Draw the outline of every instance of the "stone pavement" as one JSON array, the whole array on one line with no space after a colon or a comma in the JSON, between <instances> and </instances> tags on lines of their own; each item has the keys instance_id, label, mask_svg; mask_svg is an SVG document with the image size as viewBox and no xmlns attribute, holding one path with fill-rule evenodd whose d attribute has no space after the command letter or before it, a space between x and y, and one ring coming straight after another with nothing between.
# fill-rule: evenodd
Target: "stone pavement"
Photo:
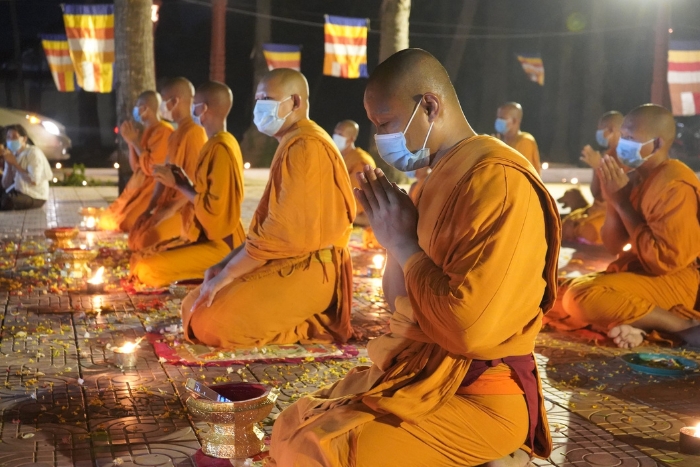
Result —
<instances>
[{"instance_id":1,"label":"stone pavement","mask_svg":"<svg viewBox=\"0 0 700 467\"><path fill-rule=\"evenodd\" d=\"M226 381L258 381L277 386L282 392L275 411L263 426L269 434L276 413L301 395L337 379L367 357L344 361L238 365L231 368L177 366L160 362L148 341L141 342L136 369L122 371L114 365L110 346L145 335L146 327L176 315L178 302L170 296L128 293L116 285L104 295L88 295L79 291L63 291L42 233L46 227L79 225L79 207L104 206L117 195L114 187L90 188L55 187L49 202L42 210L0 214L0 294L2 325L0 336L0 362L6 367L0 389L0 466L192 466L191 457L199 447L197 435L205 426L190 419L183 403L188 396L182 385L189 376L210 384ZM700 423L700 374L679 378L655 377L633 373L618 357L625 352L609 347L593 345L566 335L545 332L540 335L537 352L555 450L548 461L535 461L536 466L604 466L700 466L700 457L677 454L679 427ZM361 338L358 347L387 330L388 314L380 293L379 280L360 276L372 256L355 252L357 271L353 323ZM106 264L112 285L124 273L128 258L123 252L123 236L96 233L96 241L103 251L96 263ZM265 183L255 179L248 184L244 215L248 223ZM687 349L664 350L700 361L700 354Z\"/></svg>"}]
</instances>

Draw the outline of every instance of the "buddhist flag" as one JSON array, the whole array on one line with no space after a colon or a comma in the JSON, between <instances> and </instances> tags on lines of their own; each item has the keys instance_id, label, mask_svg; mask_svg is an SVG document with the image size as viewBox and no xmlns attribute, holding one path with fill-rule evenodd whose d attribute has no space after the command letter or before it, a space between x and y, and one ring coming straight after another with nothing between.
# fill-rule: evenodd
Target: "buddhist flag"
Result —
<instances>
[{"instance_id":1,"label":"buddhist flag","mask_svg":"<svg viewBox=\"0 0 700 467\"><path fill-rule=\"evenodd\" d=\"M673 116L691 116L700 114L700 40L694 41L670 41L668 56L668 73L667 78L672 105Z\"/></svg>"},{"instance_id":2,"label":"buddhist flag","mask_svg":"<svg viewBox=\"0 0 700 467\"><path fill-rule=\"evenodd\" d=\"M263 53L267 63L269 71L278 68L289 68L300 71L301 47L297 45L279 44L263 44Z\"/></svg>"},{"instance_id":3,"label":"buddhist flag","mask_svg":"<svg viewBox=\"0 0 700 467\"><path fill-rule=\"evenodd\" d=\"M368 77L367 66L367 36L369 21L370 20L326 15L325 20L325 42L324 75L346 78L353 78Z\"/></svg>"},{"instance_id":4,"label":"buddhist flag","mask_svg":"<svg viewBox=\"0 0 700 467\"><path fill-rule=\"evenodd\" d=\"M79 86L86 91L108 93L112 91L114 54L114 5L63 5L64 20L70 53Z\"/></svg>"},{"instance_id":5,"label":"buddhist flag","mask_svg":"<svg viewBox=\"0 0 700 467\"><path fill-rule=\"evenodd\" d=\"M531 81L535 82L542 86L544 85L544 67L542 57L538 54L517 54L517 58L521 64L524 71Z\"/></svg>"},{"instance_id":6,"label":"buddhist flag","mask_svg":"<svg viewBox=\"0 0 700 467\"><path fill-rule=\"evenodd\" d=\"M42 43L52 76L59 92L73 92L75 89L75 77L73 65L71 60L67 38L65 35L42 35Z\"/></svg>"}]
</instances>

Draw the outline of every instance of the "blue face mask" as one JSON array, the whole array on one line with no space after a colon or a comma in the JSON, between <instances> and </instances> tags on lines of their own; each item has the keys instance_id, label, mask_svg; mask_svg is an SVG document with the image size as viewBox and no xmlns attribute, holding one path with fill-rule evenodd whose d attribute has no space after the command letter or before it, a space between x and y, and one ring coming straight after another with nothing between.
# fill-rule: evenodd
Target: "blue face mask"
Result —
<instances>
[{"instance_id":1,"label":"blue face mask","mask_svg":"<svg viewBox=\"0 0 700 467\"><path fill-rule=\"evenodd\" d=\"M596 141L598 145L606 149L609 145L609 139L604 136L604 134L605 130L600 130L599 128L596 133Z\"/></svg>"},{"instance_id":2,"label":"blue face mask","mask_svg":"<svg viewBox=\"0 0 700 467\"><path fill-rule=\"evenodd\" d=\"M642 147L654 141L656 139L652 139L646 142L642 143L626 139L620 139L616 150L618 159L625 165L632 168L637 168L641 166L651 154L644 159L641 155L641 151Z\"/></svg>"},{"instance_id":3,"label":"blue face mask","mask_svg":"<svg viewBox=\"0 0 700 467\"><path fill-rule=\"evenodd\" d=\"M508 132L509 127L507 119L497 118L494 125L496 132L502 135Z\"/></svg>"},{"instance_id":4,"label":"blue face mask","mask_svg":"<svg viewBox=\"0 0 700 467\"><path fill-rule=\"evenodd\" d=\"M7 140L6 143L7 149L11 151L13 154L17 155L20 150L22 145L21 141L19 139L15 140Z\"/></svg>"},{"instance_id":5,"label":"blue face mask","mask_svg":"<svg viewBox=\"0 0 700 467\"><path fill-rule=\"evenodd\" d=\"M135 122L139 123L143 123L143 121L141 115L139 111L139 107L137 106L135 106L132 111L132 116Z\"/></svg>"},{"instance_id":6,"label":"blue face mask","mask_svg":"<svg viewBox=\"0 0 700 467\"><path fill-rule=\"evenodd\" d=\"M202 126L201 119L202 116L205 111L201 111L203 112L198 116L197 117L195 109L200 106L201 106L205 105L202 103L198 104L192 104L191 107L191 115L193 120L195 124Z\"/></svg>"},{"instance_id":7,"label":"blue face mask","mask_svg":"<svg viewBox=\"0 0 700 467\"><path fill-rule=\"evenodd\" d=\"M375 139L377 150L381 158L389 164L401 171L406 172L412 171L429 165L430 161L430 150L426 146L434 121L430 126L424 142L423 147L415 152L411 152L407 147L406 143L405 134L417 112L420 107L420 103L418 103L403 133L402 132L387 134L376 134Z\"/></svg>"}]
</instances>

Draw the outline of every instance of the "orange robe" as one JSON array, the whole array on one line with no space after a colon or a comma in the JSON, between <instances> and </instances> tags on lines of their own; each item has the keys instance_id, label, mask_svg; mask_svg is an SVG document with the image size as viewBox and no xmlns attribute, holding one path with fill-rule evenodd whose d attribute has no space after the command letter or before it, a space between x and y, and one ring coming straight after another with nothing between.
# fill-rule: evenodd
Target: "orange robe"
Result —
<instances>
[{"instance_id":1,"label":"orange robe","mask_svg":"<svg viewBox=\"0 0 700 467\"><path fill-rule=\"evenodd\" d=\"M649 176L632 188L630 199L634 209L644 218L645 223L639 226L628 239L632 247L630 251L621 253L617 260L610 264L606 272L588 275L575 279L563 296L562 304L565 310L574 320L582 325L590 324L605 329L621 324L633 323L649 313L656 307L672 311L685 318L700 318L700 312L693 310L700 282L696 259L700 256L700 223L698 219L698 208L700 204L700 182L695 174L679 160L668 160L655 169Z\"/></svg>"},{"instance_id":2,"label":"orange robe","mask_svg":"<svg viewBox=\"0 0 700 467\"><path fill-rule=\"evenodd\" d=\"M512 145L512 147L526 158L535 168L539 175L541 172L541 166L539 150L535 138L530 133L524 132L520 132L516 140Z\"/></svg>"},{"instance_id":3,"label":"orange robe","mask_svg":"<svg viewBox=\"0 0 700 467\"><path fill-rule=\"evenodd\" d=\"M575 210L570 213L563 219L562 223L563 241L577 242L592 245L602 245L601 230L605 221L606 213L606 202L597 200L590 206Z\"/></svg>"},{"instance_id":4,"label":"orange robe","mask_svg":"<svg viewBox=\"0 0 700 467\"><path fill-rule=\"evenodd\" d=\"M152 165L157 164L163 164L167 154L167 145L168 139L173 132L172 126L168 122L160 121L152 126L145 129L141 138L141 145L142 151L139 157L140 168L133 173L119 197L100 215L99 226L101 230L117 230L128 232L136 220L146 209L150 201L155 185L155 181L152 176Z\"/></svg>"},{"instance_id":5,"label":"orange robe","mask_svg":"<svg viewBox=\"0 0 700 467\"><path fill-rule=\"evenodd\" d=\"M230 133L220 132L210 138L203 148L200 155L193 184L197 194L193 203L187 203L181 212L183 221L181 237L173 240L167 240L132 255L131 262L131 274L142 283L154 287L161 287L178 280L191 279L203 279L206 270L223 259L232 249L242 244L245 239L245 233L241 220L241 207L244 191L242 155L237 141Z\"/></svg>"},{"instance_id":6,"label":"orange robe","mask_svg":"<svg viewBox=\"0 0 700 467\"><path fill-rule=\"evenodd\" d=\"M412 256L403 268L408 296L398 297L390 323L391 333L370 341L367 349L374 366L357 368L333 386L302 398L282 412L274 425L271 444L271 466L288 467L351 466L355 467L420 465L433 466L474 466L505 456L523 446L528 433L528 415L523 394L508 368L494 367L479 378L474 386L460 387L473 359L486 360L533 353L543 314L554 302L560 227L556 205L531 166L508 146L489 136L475 136L459 143L437 163L417 198L418 220L418 241L422 251ZM546 458L552 449L540 389L540 410L534 454Z\"/></svg>"},{"instance_id":7,"label":"orange robe","mask_svg":"<svg viewBox=\"0 0 700 467\"><path fill-rule=\"evenodd\" d=\"M177 189L165 187L159 198L150 218L145 222L131 229L128 242L130 250L138 251L165 240L179 237L182 223L181 209L187 202L187 200ZM204 128L194 123L189 117L173 132L168 141L167 162L181 167L190 179L195 179L195 169L201 149L208 140Z\"/></svg>"},{"instance_id":8,"label":"orange robe","mask_svg":"<svg viewBox=\"0 0 700 467\"><path fill-rule=\"evenodd\" d=\"M245 245L247 254L257 260L266 262L263 266L236 280L218 292L211 307L191 308L200 290L195 290L182 302L183 326L187 336L208 345L230 348L292 343L299 341L346 341L352 334L350 319L352 295L352 266L348 248L348 242L355 213L355 205L347 170L340 154L328 134L311 120L301 120L281 140L272 162L269 180L253 218Z\"/></svg>"},{"instance_id":9,"label":"orange robe","mask_svg":"<svg viewBox=\"0 0 700 467\"><path fill-rule=\"evenodd\" d=\"M371 155L359 147L356 147L343 156L350 177L350 181L353 189L356 188L360 188L360 184L356 176L357 173L363 172L366 165L376 168L375 162ZM357 207L357 214L364 212L363 208L358 202Z\"/></svg>"}]
</instances>

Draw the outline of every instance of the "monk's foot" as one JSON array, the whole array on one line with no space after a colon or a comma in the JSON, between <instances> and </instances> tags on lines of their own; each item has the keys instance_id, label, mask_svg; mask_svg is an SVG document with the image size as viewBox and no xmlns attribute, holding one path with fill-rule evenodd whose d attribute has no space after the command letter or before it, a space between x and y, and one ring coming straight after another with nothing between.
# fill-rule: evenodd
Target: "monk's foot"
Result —
<instances>
[{"instance_id":1,"label":"monk's foot","mask_svg":"<svg viewBox=\"0 0 700 467\"><path fill-rule=\"evenodd\" d=\"M630 349L638 346L642 344L646 335L646 333L642 330L626 324L613 327L608 333L608 337L610 337L618 347L625 349Z\"/></svg>"},{"instance_id":2,"label":"monk's foot","mask_svg":"<svg viewBox=\"0 0 700 467\"><path fill-rule=\"evenodd\" d=\"M532 465L530 462L530 456L526 452L519 448L517 451L510 455L504 456L503 458L486 463L481 465L480 467L528 467Z\"/></svg>"},{"instance_id":3,"label":"monk's foot","mask_svg":"<svg viewBox=\"0 0 700 467\"><path fill-rule=\"evenodd\" d=\"M700 347L700 325L697 325L682 331L675 333L684 340L685 344L694 347Z\"/></svg>"}]
</instances>

